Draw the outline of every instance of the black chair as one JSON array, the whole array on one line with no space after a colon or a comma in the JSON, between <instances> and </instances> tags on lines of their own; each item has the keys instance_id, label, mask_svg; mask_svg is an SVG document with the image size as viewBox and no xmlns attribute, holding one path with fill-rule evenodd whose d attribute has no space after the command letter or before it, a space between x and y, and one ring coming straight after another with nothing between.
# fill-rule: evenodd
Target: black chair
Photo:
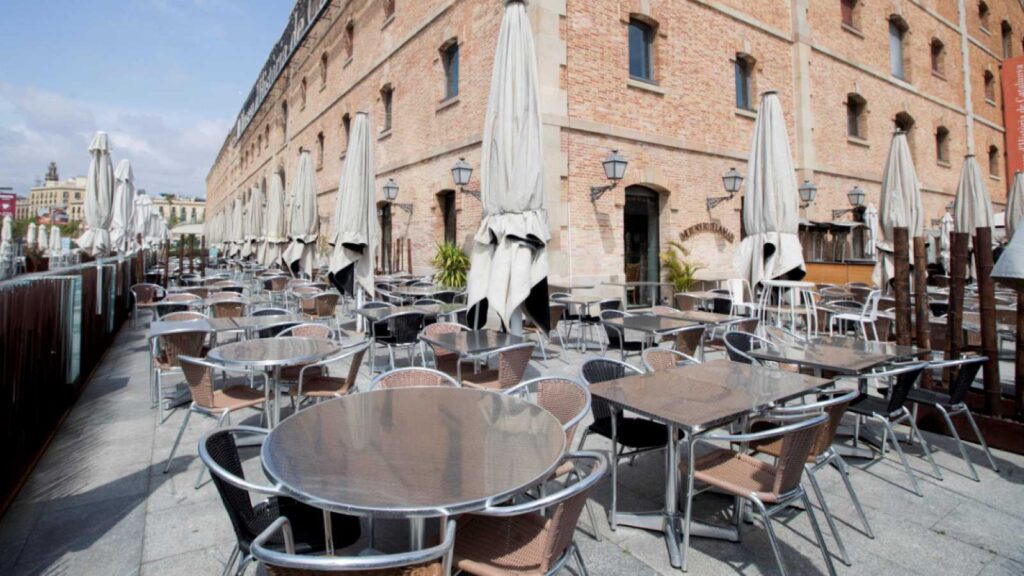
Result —
<instances>
[{"instance_id":1,"label":"black chair","mask_svg":"<svg viewBox=\"0 0 1024 576\"><path fill-rule=\"evenodd\" d=\"M969 409L965 403L965 399L979 371L987 360L986 356L977 356L950 361L939 361L929 364L928 368L932 370L942 370L952 368L958 368L955 378L951 381L948 393L914 387L907 395L907 400L913 403L932 407L942 415L951 434L958 446L962 457L975 481L981 481L962 441L952 421L951 416L963 414L967 420L985 453L993 470L998 472L998 468L986 442Z\"/></svg>"},{"instance_id":2,"label":"black chair","mask_svg":"<svg viewBox=\"0 0 1024 576\"><path fill-rule=\"evenodd\" d=\"M444 291L433 294L433 298L447 304L451 304L454 303L456 292L454 291Z\"/></svg>"},{"instance_id":3,"label":"black chair","mask_svg":"<svg viewBox=\"0 0 1024 576\"><path fill-rule=\"evenodd\" d=\"M375 372L376 342L376 338L390 336L390 332L387 320L370 323L369 327L370 341L371 343L369 352L370 356L370 364L371 374ZM371 301L364 304L363 309L370 309L393 308L394 305L386 301Z\"/></svg>"},{"instance_id":4,"label":"black chair","mask_svg":"<svg viewBox=\"0 0 1024 576\"><path fill-rule=\"evenodd\" d=\"M582 448L588 436L593 433L608 439L612 442L612 454L611 463L612 479L611 504L608 517L610 526L613 530L617 527L616 515L617 511L617 464L623 458L631 458L641 453L666 448L668 440L668 428L662 424L645 419L625 416L623 411L598 398L592 398L591 406L594 422L583 432L578 449ZM588 385L622 378L643 373L640 369L624 362L601 358L586 360L580 370L581 379ZM620 452L620 446L629 450L628 452Z\"/></svg>"},{"instance_id":5,"label":"black chair","mask_svg":"<svg viewBox=\"0 0 1024 576\"><path fill-rule=\"evenodd\" d=\"M731 361L747 364L760 365L761 362L749 355L749 352L757 345L758 348L772 346L771 342L756 335L750 333L739 331L732 331L724 334L723 338L728 356Z\"/></svg>"},{"instance_id":6,"label":"black chair","mask_svg":"<svg viewBox=\"0 0 1024 576\"><path fill-rule=\"evenodd\" d=\"M644 341L640 340L630 340L626 338L625 329L613 325L603 324L608 343L606 349L620 350L621 358L624 361L629 354L640 354L644 348ZM600 311L600 315L601 320L608 320L616 318L627 318L633 316L632 314L615 309L609 309Z\"/></svg>"},{"instance_id":7,"label":"black chair","mask_svg":"<svg viewBox=\"0 0 1024 576\"><path fill-rule=\"evenodd\" d=\"M283 331L302 323L293 321L282 321L282 322L260 329L255 332L257 338L273 338ZM253 312L250 316L257 317L282 316L291 314L288 310L280 308L263 308Z\"/></svg>"},{"instance_id":8,"label":"black chair","mask_svg":"<svg viewBox=\"0 0 1024 576\"><path fill-rule=\"evenodd\" d=\"M417 312L401 312L385 318L389 328L387 336L375 336L376 343L385 345L388 349L390 368L395 369L395 360L394 351L398 348L406 348L408 352L410 365L415 365L414 353L419 341L418 336L424 325L425 314Z\"/></svg>"},{"instance_id":9,"label":"black chair","mask_svg":"<svg viewBox=\"0 0 1024 576\"><path fill-rule=\"evenodd\" d=\"M325 534L325 517L328 513L301 503L282 495L276 487L259 485L246 481L235 436L267 435L269 430L245 426L218 429L205 435L199 443L199 456L203 463L207 466L233 527L237 541L234 549L227 563L228 568L237 561L236 573L241 574L252 559L251 547L254 540L279 518L287 517L290 523L295 553L308 554L324 553L327 549ZM360 522L356 517L331 513L330 520L333 547L341 548L358 542L361 533ZM262 543L265 548L284 551L286 541L279 535ZM253 505L250 493L269 496L266 501Z\"/></svg>"}]
</instances>

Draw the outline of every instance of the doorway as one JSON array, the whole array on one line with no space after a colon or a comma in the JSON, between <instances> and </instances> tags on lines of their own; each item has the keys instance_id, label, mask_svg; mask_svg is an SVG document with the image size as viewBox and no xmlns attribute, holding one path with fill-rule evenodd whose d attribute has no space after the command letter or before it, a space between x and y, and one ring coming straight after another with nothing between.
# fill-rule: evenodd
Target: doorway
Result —
<instances>
[{"instance_id":1,"label":"doorway","mask_svg":"<svg viewBox=\"0 0 1024 576\"><path fill-rule=\"evenodd\" d=\"M659 195L655 191L639 186L631 186L625 190L624 223L624 275L627 282L641 281L648 282L656 282L660 280ZM651 290L647 287L626 287L627 307L647 307L655 305L650 296Z\"/></svg>"},{"instance_id":2,"label":"doorway","mask_svg":"<svg viewBox=\"0 0 1024 576\"><path fill-rule=\"evenodd\" d=\"M378 208L379 221L381 234L381 246L379 264L380 271L385 274L390 274L393 272L392 263L392 254L393 250L392 241L392 212L390 203L381 203Z\"/></svg>"}]
</instances>

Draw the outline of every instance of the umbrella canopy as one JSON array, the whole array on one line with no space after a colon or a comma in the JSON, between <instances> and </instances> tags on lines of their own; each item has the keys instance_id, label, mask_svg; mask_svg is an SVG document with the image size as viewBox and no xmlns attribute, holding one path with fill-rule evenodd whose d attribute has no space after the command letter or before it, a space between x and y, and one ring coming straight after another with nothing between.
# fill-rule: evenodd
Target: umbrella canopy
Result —
<instances>
[{"instance_id":1,"label":"umbrella canopy","mask_svg":"<svg viewBox=\"0 0 1024 576\"><path fill-rule=\"evenodd\" d=\"M241 258L248 258L255 255L257 247L256 244L257 230L260 226L259 223L254 222L254 217L258 216L260 211L256 211L256 202L263 203L259 196L259 188L255 186L250 189L248 199L245 203L245 208L243 212L243 226L242 243L240 252Z\"/></svg>"},{"instance_id":2,"label":"umbrella canopy","mask_svg":"<svg viewBox=\"0 0 1024 576\"><path fill-rule=\"evenodd\" d=\"M249 254L254 258L258 257L259 250L263 240L264 203L265 201L262 189L258 186L253 186L248 207L248 215L247 236L246 243Z\"/></svg>"},{"instance_id":3,"label":"umbrella canopy","mask_svg":"<svg viewBox=\"0 0 1024 576\"><path fill-rule=\"evenodd\" d=\"M536 59L533 36L525 5L521 0L507 0L497 43L482 143L481 194L484 216L471 246L471 267L468 277L468 302L470 306L486 300L506 326L521 305L537 325L546 331L549 323L549 306L547 298L548 261L546 248L550 235L547 212L544 207L542 135Z\"/></svg>"},{"instance_id":4,"label":"umbrella canopy","mask_svg":"<svg viewBox=\"0 0 1024 576\"><path fill-rule=\"evenodd\" d=\"M3 217L2 227L0 230L0 257L3 261L3 265L0 268L4 277L12 273L12 264L14 255L12 220L10 214Z\"/></svg>"},{"instance_id":5,"label":"umbrella canopy","mask_svg":"<svg viewBox=\"0 0 1024 576\"><path fill-rule=\"evenodd\" d=\"M34 222L30 222L27 227L25 241L26 246L34 246L36 242L37 234L37 227Z\"/></svg>"},{"instance_id":6,"label":"umbrella canopy","mask_svg":"<svg viewBox=\"0 0 1024 576\"><path fill-rule=\"evenodd\" d=\"M1024 292L1024 233L1019 236L1014 235L1005 251L1003 252L992 271L993 280L1021 292Z\"/></svg>"},{"instance_id":7,"label":"umbrella canopy","mask_svg":"<svg viewBox=\"0 0 1024 576\"><path fill-rule=\"evenodd\" d=\"M49 246L49 230L45 224L40 224L37 230L36 238L37 238L36 242L40 250L44 251L48 250Z\"/></svg>"},{"instance_id":8,"label":"umbrella canopy","mask_svg":"<svg viewBox=\"0 0 1024 576\"><path fill-rule=\"evenodd\" d=\"M369 119L367 113L359 112L354 119L344 167L336 199L334 215L334 233L330 242L333 247L329 268L334 275L336 285L354 297L356 281L369 296L374 294L373 272L377 249L378 234L375 213L375 166Z\"/></svg>"},{"instance_id":9,"label":"umbrella canopy","mask_svg":"<svg viewBox=\"0 0 1024 576\"><path fill-rule=\"evenodd\" d=\"M50 231L50 238L49 247L51 256L60 256L63 252L63 248L61 240L61 232L58 226L51 226Z\"/></svg>"},{"instance_id":10,"label":"umbrella canopy","mask_svg":"<svg viewBox=\"0 0 1024 576\"><path fill-rule=\"evenodd\" d=\"M130 161L124 158L119 163L114 173L116 183L113 200L113 211L110 228L110 239L112 248L120 253L128 252L134 244L133 224L135 193L134 178Z\"/></svg>"},{"instance_id":11,"label":"umbrella canopy","mask_svg":"<svg viewBox=\"0 0 1024 576\"><path fill-rule=\"evenodd\" d=\"M304 150L300 155L297 172L293 186L292 194L293 200L289 222L289 244L283 255L285 261L290 266L297 265L302 270L313 275L316 243L319 233L319 221L317 209L317 195L314 168L310 152Z\"/></svg>"},{"instance_id":12,"label":"umbrella canopy","mask_svg":"<svg viewBox=\"0 0 1024 576\"><path fill-rule=\"evenodd\" d=\"M776 91L768 91L762 96L752 137L748 162L748 174L743 201L743 221L746 235L734 257L734 266L739 274L754 286L763 281L777 278L800 279L806 274L802 249L798 235L798 188L782 108Z\"/></svg>"},{"instance_id":13,"label":"umbrella canopy","mask_svg":"<svg viewBox=\"0 0 1024 576\"><path fill-rule=\"evenodd\" d=\"M244 216L244 205L241 197L236 197L233 201L233 206L231 219L229 240L230 242L229 255L235 257L240 255L245 232L244 227L245 223Z\"/></svg>"},{"instance_id":14,"label":"umbrella canopy","mask_svg":"<svg viewBox=\"0 0 1024 576\"><path fill-rule=\"evenodd\" d=\"M993 227L994 221L992 206L982 174L974 155L970 154L965 157L955 198L953 214L957 232L967 233L974 237L976 228L983 227Z\"/></svg>"},{"instance_id":15,"label":"umbrella canopy","mask_svg":"<svg viewBox=\"0 0 1024 576\"><path fill-rule=\"evenodd\" d=\"M173 237L188 236L188 235L201 236L206 236L206 229L203 224L193 223L189 224L181 224L169 230L169 235Z\"/></svg>"},{"instance_id":16,"label":"umbrella canopy","mask_svg":"<svg viewBox=\"0 0 1024 576\"><path fill-rule=\"evenodd\" d=\"M147 229L150 217L152 213L152 201L150 197L144 193L140 193L135 196L134 205L133 218L134 222L133 231L133 236L137 237L141 236L144 247L148 247L148 236Z\"/></svg>"},{"instance_id":17,"label":"umbrella canopy","mask_svg":"<svg viewBox=\"0 0 1024 576\"><path fill-rule=\"evenodd\" d=\"M262 264L269 267L279 264L284 246L288 242L286 224L286 218L283 186L280 173L275 172L271 175L263 230L263 244L260 257Z\"/></svg>"},{"instance_id":18,"label":"umbrella canopy","mask_svg":"<svg viewBox=\"0 0 1024 576\"><path fill-rule=\"evenodd\" d=\"M924 230L919 184L905 132L897 130L893 135L883 177L881 189L880 232L876 245L880 253L873 274L873 282L884 289L894 277L895 273L893 237L893 228L907 228L909 239L921 236ZM913 254L911 243L908 247L908 253Z\"/></svg>"},{"instance_id":19,"label":"umbrella canopy","mask_svg":"<svg viewBox=\"0 0 1024 576\"><path fill-rule=\"evenodd\" d=\"M940 227L939 250L939 260L948 275L950 269L951 251L951 234L954 228L954 222L951 214L945 213L941 220Z\"/></svg>"},{"instance_id":20,"label":"umbrella canopy","mask_svg":"<svg viewBox=\"0 0 1024 576\"><path fill-rule=\"evenodd\" d=\"M92 256L105 253L110 249L110 239L109 228L111 224L114 187L114 177L110 154L109 136L103 132L97 132L88 150L92 156L87 177L84 202L84 212L87 229L76 241L81 249Z\"/></svg>"},{"instance_id":21,"label":"umbrella canopy","mask_svg":"<svg viewBox=\"0 0 1024 576\"><path fill-rule=\"evenodd\" d=\"M870 256L876 256L877 252L876 242L878 241L879 227L879 214L877 209L873 203L868 203L865 210L864 216L865 222L868 232L868 241L865 247L865 255Z\"/></svg>"},{"instance_id":22,"label":"umbrella canopy","mask_svg":"<svg viewBox=\"0 0 1024 576\"><path fill-rule=\"evenodd\" d=\"M1007 239L1012 241L1014 234L1018 227L1024 219L1024 172L1017 171L1015 175L1013 184L1007 199L1007 205L1005 215L1005 226Z\"/></svg>"}]
</instances>

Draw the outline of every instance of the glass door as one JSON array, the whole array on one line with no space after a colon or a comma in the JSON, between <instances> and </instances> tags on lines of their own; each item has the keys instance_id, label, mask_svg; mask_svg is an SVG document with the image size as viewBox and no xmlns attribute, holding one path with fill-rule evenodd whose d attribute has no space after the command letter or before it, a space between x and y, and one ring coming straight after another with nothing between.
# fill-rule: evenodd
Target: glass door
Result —
<instances>
[{"instance_id":1,"label":"glass door","mask_svg":"<svg viewBox=\"0 0 1024 576\"><path fill-rule=\"evenodd\" d=\"M649 189L641 187L631 187L626 190L626 200L624 210L624 274L626 282L656 282L660 280L659 197L657 193ZM648 307L654 304L651 300L651 287L626 287L627 307Z\"/></svg>"}]
</instances>

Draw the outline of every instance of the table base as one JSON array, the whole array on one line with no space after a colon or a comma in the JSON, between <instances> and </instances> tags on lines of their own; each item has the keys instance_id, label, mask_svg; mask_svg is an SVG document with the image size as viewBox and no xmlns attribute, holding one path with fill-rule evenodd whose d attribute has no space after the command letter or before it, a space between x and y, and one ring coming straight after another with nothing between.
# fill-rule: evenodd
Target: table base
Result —
<instances>
[{"instance_id":1,"label":"table base","mask_svg":"<svg viewBox=\"0 0 1024 576\"><path fill-rule=\"evenodd\" d=\"M678 514L672 514L664 510L651 512L631 513L616 513L617 525L631 527L663 533L669 553L671 565L676 568L681 568L680 543L682 539L684 518ZM690 529L690 536L738 542L740 541L738 530L733 526L719 526L691 520Z\"/></svg>"}]
</instances>

